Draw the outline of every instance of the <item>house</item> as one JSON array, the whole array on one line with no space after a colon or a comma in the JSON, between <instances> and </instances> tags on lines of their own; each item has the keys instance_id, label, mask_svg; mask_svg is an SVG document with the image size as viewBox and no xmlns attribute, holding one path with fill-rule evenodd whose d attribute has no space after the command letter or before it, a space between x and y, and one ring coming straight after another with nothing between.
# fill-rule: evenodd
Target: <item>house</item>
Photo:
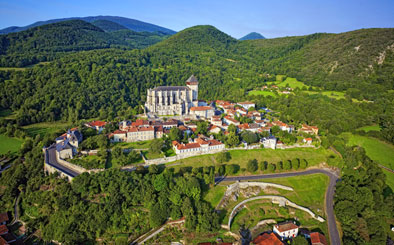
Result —
<instances>
[{"instance_id":1,"label":"house","mask_svg":"<svg viewBox=\"0 0 394 245\"><path fill-rule=\"evenodd\" d=\"M155 138L155 130L153 126L150 126L134 127L133 126L129 128L127 132L127 142L143 141L147 140L151 140Z\"/></svg>"},{"instance_id":2,"label":"house","mask_svg":"<svg viewBox=\"0 0 394 245\"><path fill-rule=\"evenodd\" d=\"M91 122L85 123L85 126L91 128L95 129L96 130L100 133L104 128L107 123L108 122L100 121L93 121Z\"/></svg>"},{"instance_id":3,"label":"house","mask_svg":"<svg viewBox=\"0 0 394 245\"><path fill-rule=\"evenodd\" d=\"M218 126L222 126L222 123L221 116L212 116L211 119L211 121L210 121L212 125Z\"/></svg>"},{"instance_id":4,"label":"house","mask_svg":"<svg viewBox=\"0 0 394 245\"><path fill-rule=\"evenodd\" d=\"M174 127L178 127L179 123L178 120L173 119L169 119L171 120L168 120L164 122L162 122L162 125L164 129L170 129Z\"/></svg>"},{"instance_id":5,"label":"house","mask_svg":"<svg viewBox=\"0 0 394 245\"><path fill-rule=\"evenodd\" d=\"M198 118L205 118L207 119L212 117L215 113L214 108L213 108L209 106L200 106L196 107L191 107L190 109L190 113L191 115L195 115Z\"/></svg>"},{"instance_id":6,"label":"house","mask_svg":"<svg viewBox=\"0 0 394 245\"><path fill-rule=\"evenodd\" d=\"M264 146L264 148L267 148L276 149L277 139L273 136L269 136L271 137L267 137L263 138L260 140L261 142Z\"/></svg>"},{"instance_id":7,"label":"house","mask_svg":"<svg viewBox=\"0 0 394 245\"><path fill-rule=\"evenodd\" d=\"M127 131L117 130L113 132L114 133L109 134L109 138L111 138L111 141L114 142L126 142L127 140Z\"/></svg>"},{"instance_id":8,"label":"house","mask_svg":"<svg viewBox=\"0 0 394 245\"><path fill-rule=\"evenodd\" d=\"M248 111L244 108L237 108L236 111L238 114L238 115L242 116L246 116L248 113Z\"/></svg>"},{"instance_id":9,"label":"house","mask_svg":"<svg viewBox=\"0 0 394 245\"><path fill-rule=\"evenodd\" d=\"M304 125L303 123L302 128L299 129L299 132L301 132L309 134L313 134L318 135L318 131L319 131L318 127L314 126L309 126L305 124Z\"/></svg>"},{"instance_id":10,"label":"house","mask_svg":"<svg viewBox=\"0 0 394 245\"><path fill-rule=\"evenodd\" d=\"M59 157L63 159L70 158L77 154L77 149L82 141L82 134L77 128L73 128L68 130L66 134L61 135L60 137L56 138L56 153Z\"/></svg>"},{"instance_id":11,"label":"house","mask_svg":"<svg viewBox=\"0 0 394 245\"><path fill-rule=\"evenodd\" d=\"M209 128L209 131L212 135L212 133L215 134L219 134L217 133L221 132L222 129L218 126L214 125L213 125Z\"/></svg>"},{"instance_id":12,"label":"house","mask_svg":"<svg viewBox=\"0 0 394 245\"><path fill-rule=\"evenodd\" d=\"M307 143L305 144L310 145L312 142L312 138L304 138L303 141L303 143Z\"/></svg>"},{"instance_id":13,"label":"house","mask_svg":"<svg viewBox=\"0 0 394 245\"><path fill-rule=\"evenodd\" d=\"M223 119L225 123L230 125L231 124L235 125L236 126L240 125L240 122L234 119L229 116L225 116Z\"/></svg>"},{"instance_id":14,"label":"house","mask_svg":"<svg viewBox=\"0 0 394 245\"><path fill-rule=\"evenodd\" d=\"M256 123L249 123L249 129L246 130L256 133L257 133L260 128L260 125Z\"/></svg>"},{"instance_id":15,"label":"house","mask_svg":"<svg viewBox=\"0 0 394 245\"><path fill-rule=\"evenodd\" d=\"M238 125L239 130L242 130L240 131L245 130L249 129L249 124L248 123L245 123Z\"/></svg>"},{"instance_id":16,"label":"house","mask_svg":"<svg viewBox=\"0 0 394 245\"><path fill-rule=\"evenodd\" d=\"M283 245L282 241L275 235L276 234L272 232L270 233L265 233L261 234L255 238L252 242L253 244L260 245Z\"/></svg>"},{"instance_id":17,"label":"house","mask_svg":"<svg viewBox=\"0 0 394 245\"><path fill-rule=\"evenodd\" d=\"M219 141L212 138L212 139L200 137L193 142L185 144L180 143L176 141L172 142L174 150L178 155L181 154L193 154L204 153L215 152L223 150L225 147L225 145Z\"/></svg>"},{"instance_id":18,"label":"house","mask_svg":"<svg viewBox=\"0 0 394 245\"><path fill-rule=\"evenodd\" d=\"M270 133L271 128L269 127L260 127L262 128L258 129L258 132L263 133L263 132L267 132Z\"/></svg>"},{"instance_id":19,"label":"house","mask_svg":"<svg viewBox=\"0 0 394 245\"><path fill-rule=\"evenodd\" d=\"M6 225L9 220L9 218L7 212L3 212L5 213L0 213L0 225Z\"/></svg>"},{"instance_id":20,"label":"house","mask_svg":"<svg viewBox=\"0 0 394 245\"><path fill-rule=\"evenodd\" d=\"M299 227L292 222L290 221L286 221L288 222L285 222L274 225L273 231L279 236L286 239L289 238L293 238L297 236Z\"/></svg>"},{"instance_id":21,"label":"house","mask_svg":"<svg viewBox=\"0 0 394 245\"><path fill-rule=\"evenodd\" d=\"M284 147L284 143L282 141L278 140L276 146L276 148L281 149L285 148Z\"/></svg>"},{"instance_id":22,"label":"house","mask_svg":"<svg viewBox=\"0 0 394 245\"><path fill-rule=\"evenodd\" d=\"M328 244L324 235L323 235L318 232L314 232L310 234L311 244L314 245L326 245Z\"/></svg>"},{"instance_id":23,"label":"house","mask_svg":"<svg viewBox=\"0 0 394 245\"><path fill-rule=\"evenodd\" d=\"M0 236L0 245L9 245L9 244L4 238Z\"/></svg>"},{"instance_id":24,"label":"house","mask_svg":"<svg viewBox=\"0 0 394 245\"><path fill-rule=\"evenodd\" d=\"M248 109L253 107L253 108L255 107L255 103L251 102L240 102L236 104L239 105L243 107L244 109L248 110Z\"/></svg>"},{"instance_id":25,"label":"house","mask_svg":"<svg viewBox=\"0 0 394 245\"><path fill-rule=\"evenodd\" d=\"M271 123L275 126L277 126L283 131L288 131L286 132L291 133L294 128L293 126L290 126L285 123L284 123L280 121L275 121Z\"/></svg>"}]
</instances>

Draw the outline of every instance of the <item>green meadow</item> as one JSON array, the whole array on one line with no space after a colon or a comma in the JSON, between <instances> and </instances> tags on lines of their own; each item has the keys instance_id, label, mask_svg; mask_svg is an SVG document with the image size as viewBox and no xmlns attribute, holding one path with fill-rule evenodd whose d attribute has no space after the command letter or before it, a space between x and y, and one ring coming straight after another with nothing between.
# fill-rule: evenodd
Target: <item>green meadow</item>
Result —
<instances>
[{"instance_id":1,"label":"green meadow","mask_svg":"<svg viewBox=\"0 0 394 245\"><path fill-rule=\"evenodd\" d=\"M12 137L8 137L4 135L0 135L0 154L4 154L8 152L14 153L18 151L20 148L24 140L16 138Z\"/></svg>"},{"instance_id":2,"label":"green meadow","mask_svg":"<svg viewBox=\"0 0 394 245\"><path fill-rule=\"evenodd\" d=\"M36 135L40 135L42 136L48 133L52 133L60 130L64 130L64 131L70 126L69 123L65 122L41 122L43 123L39 123L27 125L22 127L22 128L26 130L27 134L31 137L35 137Z\"/></svg>"}]
</instances>

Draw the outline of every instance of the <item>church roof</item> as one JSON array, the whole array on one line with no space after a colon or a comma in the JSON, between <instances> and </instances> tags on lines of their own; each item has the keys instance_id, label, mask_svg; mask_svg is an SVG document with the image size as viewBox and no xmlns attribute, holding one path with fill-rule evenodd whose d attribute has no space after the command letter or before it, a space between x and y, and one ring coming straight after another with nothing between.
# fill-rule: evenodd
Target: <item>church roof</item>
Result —
<instances>
[{"instance_id":1,"label":"church roof","mask_svg":"<svg viewBox=\"0 0 394 245\"><path fill-rule=\"evenodd\" d=\"M155 88L152 90L157 91L171 91L186 90L190 90L190 88L185 86L159 86Z\"/></svg>"},{"instance_id":2,"label":"church roof","mask_svg":"<svg viewBox=\"0 0 394 245\"><path fill-rule=\"evenodd\" d=\"M186 82L198 82L197 78L193 75L192 74Z\"/></svg>"}]
</instances>

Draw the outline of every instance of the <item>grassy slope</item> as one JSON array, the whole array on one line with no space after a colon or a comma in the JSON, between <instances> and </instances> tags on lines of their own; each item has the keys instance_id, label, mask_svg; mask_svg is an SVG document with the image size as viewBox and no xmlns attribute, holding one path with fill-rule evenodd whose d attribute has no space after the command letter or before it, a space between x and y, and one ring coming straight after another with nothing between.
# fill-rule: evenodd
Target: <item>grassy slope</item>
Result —
<instances>
[{"instance_id":1,"label":"grassy slope","mask_svg":"<svg viewBox=\"0 0 394 245\"><path fill-rule=\"evenodd\" d=\"M362 130L366 132L373 131L380 131L381 129L379 125L370 125L372 126L367 126L359 128L358 130Z\"/></svg>"},{"instance_id":2,"label":"grassy slope","mask_svg":"<svg viewBox=\"0 0 394 245\"><path fill-rule=\"evenodd\" d=\"M17 152L20 148L23 142L23 140L16 138L11 138L4 135L0 135L0 154L4 154L8 152L9 151L13 152Z\"/></svg>"},{"instance_id":3,"label":"grassy slope","mask_svg":"<svg viewBox=\"0 0 394 245\"><path fill-rule=\"evenodd\" d=\"M348 133L349 139L349 145L357 145L361 146L365 149L368 156L373 160L391 169L394 169L394 146L385 142L379 140L375 138L363 136L355 135ZM394 190L394 174L386 170L383 170L387 177L387 184Z\"/></svg>"},{"instance_id":4,"label":"grassy slope","mask_svg":"<svg viewBox=\"0 0 394 245\"><path fill-rule=\"evenodd\" d=\"M48 133L57 132L55 131L66 129L69 125L69 123L61 122L42 122L44 123L29 124L31 125L23 126L23 127L27 132L28 135L32 137L34 137L39 134L42 136Z\"/></svg>"},{"instance_id":5,"label":"grassy slope","mask_svg":"<svg viewBox=\"0 0 394 245\"><path fill-rule=\"evenodd\" d=\"M253 90L249 92L248 95L257 96L259 95L268 96L276 97L278 95L276 94L275 93L270 91L265 91Z\"/></svg>"},{"instance_id":6,"label":"grassy slope","mask_svg":"<svg viewBox=\"0 0 394 245\"><path fill-rule=\"evenodd\" d=\"M247 163L249 160L256 159L260 162L265 161L269 163L277 163L280 161L284 161L293 159L297 158L302 159L307 159L309 166L317 165L323 162L327 162L327 157L334 154L330 151L326 150L322 148L317 149L307 148L292 148L294 149L278 150L267 149L243 150L233 150L229 151L231 155L231 160L224 164L237 164L242 168L246 168ZM178 168L187 166L198 167L219 165L215 160L216 153L211 155L205 155L192 157L180 160L175 163L181 163L173 168Z\"/></svg>"}]
</instances>

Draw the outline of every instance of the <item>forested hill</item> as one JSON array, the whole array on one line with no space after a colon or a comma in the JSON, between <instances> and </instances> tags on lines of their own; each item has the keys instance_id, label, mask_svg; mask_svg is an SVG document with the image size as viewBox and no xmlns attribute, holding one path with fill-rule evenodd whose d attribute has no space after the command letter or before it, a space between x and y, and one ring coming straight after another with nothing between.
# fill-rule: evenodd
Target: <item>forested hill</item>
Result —
<instances>
[{"instance_id":1,"label":"forested hill","mask_svg":"<svg viewBox=\"0 0 394 245\"><path fill-rule=\"evenodd\" d=\"M92 22L90 22L94 25L107 32L111 32L121 30L127 30L127 28L117 23L111 21L105 20L97 20Z\"/></svg>"},{"instance_id":2,"label":"forested hill","mask_svg":"<svg viewBox=\"0 0 394 245\"><path fill-rule=\"evenodd\" d=\"M20 125L43 121L64 120L72 121L99 116L103 118L130 117L145 101L146 89L159 85L182 85L191 74L195 74L200 81L199 98L208 100L219 99L239 100L250 99L258 101L259 105L267 105L285 112L282 120L294 124L304 122L312 123L336 133L374 123L379 123L382 117L394 110L393 95L388 91L393 89L393 60L392 41L393 29L368 29L339 34L317 34L300 37L294 37L260 40L239 41L211 26L196 26L184 30L144 50L107 49L79 52L56 59L44 66L37 66L21 72L0 72L0 107L9 108L16 112L16 120ZM274 77L267 74L283 74L299 77L304 83L346 91L346 96L374 101L373 103L354 103L350 100L337 100L299 93L295 96L270 98L248 98L248 91L259 88ZM336 61L339 63L336 67L328 66ZM103 35L110 33L96 31Z\"/></svg>"},{"instance_id":3,"label":"forested hill","mask_svg":"<svg viewBox=\"0 0 394 245\"><path fill-rule=\"evenodd\" d=\"M45 21L39 21L27 26L21 27L14 26L10 27L0 30L0 34L7 34L9 33L23 31L31 28L49 24L71 20L82 20L90 23L103 20L106 21L110 21L116 23L125 27L133 31L140 32L158 32L162 33L166 35L171 35L177 32L166 28L148 23L133 19L123 17L115 16L90 16L88 17L73 17L69 18L53 19Z\"/></svg>"},{"instance_id":4,"label":"forested hill","mask_svg":"<svg viewBox=\"0 0 394 245\"><path fill-rule=\"evenodd\" d=\"M240 40L250 40L261 39L265 39L265 37L264 36L260 34L255 32L252 32L239 39Z\"/></svg>"},{"instance_id":5,"label":"forested hill","mask_svg":"<svg viewBox=\"0 0 394 245\"><path fill-rule=\"evenodd\" d=\"M355 98L363 99L363 91L368 91L368 95L376 95L394 87L393 71L394 61L394 28L387 28L385 29L364 29L338 34L315 34L307 36L245 41L239 43L239 50L243 53L248 53L249 57L253 57L253 61L264 66L266 71L276 74L286 74L297 78L305 82L310 85L321 86L328 90L334 90L345 91L352 87L351 92ZM370 87L373 82L376 86Z\"/></svg>"},{"instance_id":6,"label":"forested hill","mask_svg":"<svg viewBox=\"0 0 394 245\"><path fill-rule=\"evenodd\" d=\"M165 35L159 33L137 32L129 30L120 30L109 33L104 32L103 30L96 26L81 20L70 20L36 27L20 32L4 35L0 35L0 66L10 67L15 66L20 67L44 61L49 61L61 56L66 52L107 48L114 47L126 49L139 48L143 48L165 39Z\"/></svg>"}]
</instances>

